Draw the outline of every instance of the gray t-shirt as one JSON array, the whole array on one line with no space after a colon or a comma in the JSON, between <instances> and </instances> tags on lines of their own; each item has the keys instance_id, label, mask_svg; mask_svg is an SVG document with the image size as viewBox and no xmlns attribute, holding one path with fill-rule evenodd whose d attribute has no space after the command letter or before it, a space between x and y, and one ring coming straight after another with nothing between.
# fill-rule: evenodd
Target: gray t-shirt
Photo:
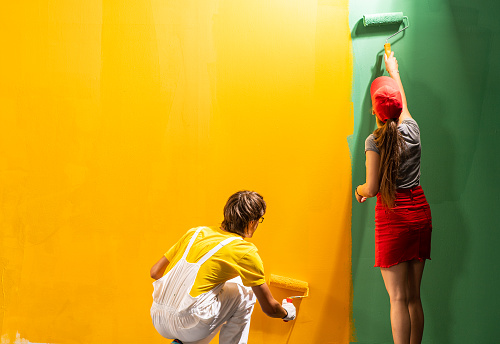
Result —
<instances>
[{"instance_id":1,"label":"gray t-shirt","mask_svg":"<svg viewBox=\"0 0 500 344\"><path fill-rule=\"evenodd\" d=\"M398 179L396 185L397 188L411 188L420 185L420 159L421 155L420 134L419 128L417 122L413 119L406 119L397 127L406 143L405 153L400 157L402 158L398 175ZM379 150L375 142L375 138L373 134L370 134L365 142L365 151L373 151L380 154Z\"/></svg>"}]
</instances>

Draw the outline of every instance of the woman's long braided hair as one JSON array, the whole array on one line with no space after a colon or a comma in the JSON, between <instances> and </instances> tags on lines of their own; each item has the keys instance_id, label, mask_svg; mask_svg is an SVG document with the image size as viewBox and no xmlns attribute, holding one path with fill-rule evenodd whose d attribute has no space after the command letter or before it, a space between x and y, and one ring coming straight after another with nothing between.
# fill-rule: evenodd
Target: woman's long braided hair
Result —
<instances>
[{"instance_id":1,"label":"woman's long braided hair","mask_svg":"<svg viewBox=\"0 0 500 344\"><path fill-rule=\"evenodd\" d=\"M398 119L389 119L384 123L377 119L382 126L374 131L375 142L380 152L380 163L379 172L380 184L379 193L382 203L389 209L395 206L396 190L396 182L398 178L398 174L402 156L404 153L406 145L398 129Z\"/></svg>"}]
</instances>

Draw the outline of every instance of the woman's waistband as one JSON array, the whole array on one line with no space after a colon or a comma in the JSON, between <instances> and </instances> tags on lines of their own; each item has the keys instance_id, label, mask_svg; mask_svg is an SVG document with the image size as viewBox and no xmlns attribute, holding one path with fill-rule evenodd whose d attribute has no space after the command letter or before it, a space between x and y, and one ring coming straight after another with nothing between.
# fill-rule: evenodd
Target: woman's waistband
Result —
<instances>
[{"instance_id":1,"label":"woman's waistband","mask_svg":"<svg viewBox=\"0 0 500 344\"><path fill-rule=\"evenodd\" d=\"M396 196L394 208L400 207L417 206L426 206L427 202L424 192L421 186L414 186L416 187L405 189L397 189L395 196ZM376 210L377 208L381 209L386 207L382 204L380 195L381 194L377 195L377 199Z\"/></svg>"},{"instance_id":2,"label":"woman's waistband","mask_svg":"<svg viewBox=\"0 0 500 344\"><path fill-rule=\"evenodd\" d=\"M400 188L396 189L396 193L405 194L410 194L415 192L419 192L423 191L421 186L419 185L411 188Z\"/></svg>"},{"instance_id":3,"label":"woman's waistband","mask_svg":"<svg viewBox=\"0 0 500 344\"><path fill-rule=\"evenodd\" d=\"M427 203L425 195L423 190L421 186L416 186L416 187L405 189L397 189L395 194L396 198L395 201L396 207L407 206L425 206Z\"/></svg>"}]
</instances>

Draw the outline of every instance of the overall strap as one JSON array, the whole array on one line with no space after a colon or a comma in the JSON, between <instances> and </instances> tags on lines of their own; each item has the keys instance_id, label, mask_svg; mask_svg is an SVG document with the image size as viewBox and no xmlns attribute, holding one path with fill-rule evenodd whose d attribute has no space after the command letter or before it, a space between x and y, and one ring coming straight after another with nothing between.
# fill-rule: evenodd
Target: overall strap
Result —
<instances>
[{"instance_id":1,"label":"overall strap","mask_svg":"<svg viewBox=\"0 0 500 344\"><path fill-rule=\"evenodd\" d=\"M203 227L199 227L193 235L189 242L188 246L187 246L183 255L181 259L183 259L185 260L188 254L190 249L194 242L196 238L200 232L202 228Z\"/></svg>"},{"instance_id":2,"label":"overall strap","mask_svg":"<svg viewBox=\"0 0 500 344\"><path fill-rule=\"evenodd\" d=\"M224 240L217 245L204 255L197 263L197 264L201 265L205 262L220 249L224 246L231 242L235 240L244 240L240 237L231 237Z\"/></svg>"}]
</instances>

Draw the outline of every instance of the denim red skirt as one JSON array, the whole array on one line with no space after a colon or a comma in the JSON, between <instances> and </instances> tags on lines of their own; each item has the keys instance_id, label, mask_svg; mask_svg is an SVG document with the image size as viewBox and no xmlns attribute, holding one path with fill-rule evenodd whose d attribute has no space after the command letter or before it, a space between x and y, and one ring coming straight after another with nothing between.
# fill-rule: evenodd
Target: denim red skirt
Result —
<instances>
[{"instance_id":1,"label":"denim red skirt","mask_svg":"<svg viewBox=\"0 0 500 344\"><path fill-rule=\"evenodd\" d=\"M410 189L398 189L396 195L395 206L389 209L384 206L381 201L380 196L377 197L377 201L375 209L375 267L380 267L387 268L405 261L416 260L422 261L430 258L432 225L431 211L421 186L418 186Z\"/></svg>"}]
</instances>

